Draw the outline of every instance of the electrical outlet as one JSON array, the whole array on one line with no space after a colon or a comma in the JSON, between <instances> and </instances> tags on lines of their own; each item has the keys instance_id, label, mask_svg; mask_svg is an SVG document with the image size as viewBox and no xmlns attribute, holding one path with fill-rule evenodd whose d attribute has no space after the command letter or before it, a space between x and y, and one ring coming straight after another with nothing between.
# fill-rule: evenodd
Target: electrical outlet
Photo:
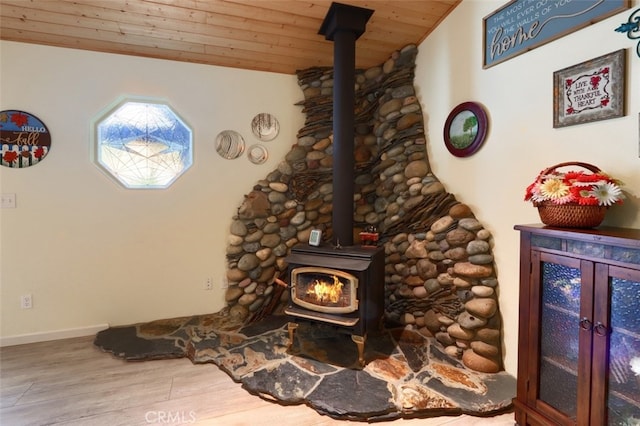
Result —
<instances>
[{"instance_id":1,"label":"electrical outlet","mask_svg":"<svg viewBox=\"0 0 640 426\"><path fill-rule=\"evenodd\" d=\"M204 290L212 290L213 288L212 279L211 277L207 277L205 280L204 286Z\"/></svg>"},{"instance_id":2,"label":"electrical outlet","mask_svg":"<svg viewBox=\"0 0 640 426\"><path fill-rule=\"evenodd\" d=\"M33 302L31 293L26 295L22 295L21 298L21 308L24 309L31 309L33 306Z\"/></svg>"},{"instance_id":3,"label":"electrical outlet","mask_svg":"<svg viewBox=\"0 0 640 426\"><path fill-rule=\"evenodd\" d=\"M16 194L1 194L0 204L2 209L7 208L16 208Z\"/></svg>"}]
</instances>

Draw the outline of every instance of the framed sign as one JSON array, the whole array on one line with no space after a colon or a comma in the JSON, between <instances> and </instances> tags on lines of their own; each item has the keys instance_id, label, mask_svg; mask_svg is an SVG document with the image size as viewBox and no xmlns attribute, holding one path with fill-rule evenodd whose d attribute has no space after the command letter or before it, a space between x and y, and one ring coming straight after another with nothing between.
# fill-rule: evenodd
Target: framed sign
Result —
<instances>
[{"instance_id":1,"label":"framed sign","mask_svg":"<svg viewBox=\"0 0 640 426\"><path fill-rule=\"evenodd\" d=\"M445 144L450 153L458 157L466 157L471 155L479 149L486 137L488 125L487 115L483 108L480 104L473 102L466 102L460 104L451 111L445 123L443 134Z\"/></svg>"},{"instance_id":2,"label":"framed sign","mask_svg":"<svg viewBox=\"0 0 640 426\"><path fill-rule=\"evenodd\" d=\"M483 19L483 65L485 69L530 50L606 18L629 7L630 0L513 0Z\"/></svg>"},{"instance_id":3,"label":"framed sign","mask_svg":"<svg viewBox=\"0 0 640 426\"><path fill-rule=\"evenodd\" d=\"M40 163L46 156L49 152L51 145L51 136L45 124L35 116L27 112L16 110L5 110L0 112L0 165L13 168L25 168Z\"/></svg>"},{"instance_id":4,"label":"framed sign","mask_svg":"<svg viewBox=\"0 0 640 426\"><path fill-rule=\"evenodd\" d=\"M555 128L596 121L624 116L626 50L622 49L597 58L554 72L553 81L553 127Z\"/></svg>"}]
</instances>

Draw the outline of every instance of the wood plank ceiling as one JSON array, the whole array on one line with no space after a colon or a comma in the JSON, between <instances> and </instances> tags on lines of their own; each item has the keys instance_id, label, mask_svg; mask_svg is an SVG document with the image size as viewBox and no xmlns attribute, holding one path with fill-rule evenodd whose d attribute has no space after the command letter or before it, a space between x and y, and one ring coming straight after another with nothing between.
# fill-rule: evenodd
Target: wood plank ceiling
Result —
<instances>
[{"instance_id":1,"label":"wood plank ceiling","mask_svg":"<svg viewBox=\"0 0 640 426\"><path fill-rule=\"evenodd\" d=\"M331 66L333 62L333 43L324 39L318 31L332 1L328 0L0 0L0 39L21 42L214 65L289 74L315 66ZM356 66L363 69L383 63L392 52L410 44L420 44L444 18L458 5L461 0L345 0L340 2L374 10L365 32L358 40L356 46Z\"/></svg>"}]
</instances>

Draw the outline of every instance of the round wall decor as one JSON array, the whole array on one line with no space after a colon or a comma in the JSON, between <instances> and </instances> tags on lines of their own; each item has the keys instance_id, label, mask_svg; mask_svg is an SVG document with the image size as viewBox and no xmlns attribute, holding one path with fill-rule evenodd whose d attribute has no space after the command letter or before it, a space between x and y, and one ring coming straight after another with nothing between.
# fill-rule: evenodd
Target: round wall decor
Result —
<instances>
[{"instance_id":1,"label":"round wall decor","mask_svg":"<svg viewBox=\"0 0 640 426\"><path fill-rule=\"evenodd\" d=\"M37 164L42 161L49 151L51 146L51 136L47 128L43 122L35 116L29 113L17 110L5 110L0 112L0 165L13 168L24 168Z\"/></svg>"},{"instance_id":2,"label":"round wall decor","mask_svg":"<svg viewBox=\"0 0 640 426\"><path fill-rule=\"evenodd\" d=\"M264 146L257 144L251 146L248 150L247 155L250 161L255 164L263 164L268 158L268 151Z\"/></svg>"},{"instance_id":3,"label":"round wall decor","mask_svg":"<svg viewBox=\"0 0 640 426\"><path fill-rule=\"evenodd\" d=\"M245 151L245 142L242 136L238 132L231 130L224 130L217 135L216 142L216 150L220 156L226 159L236 159Z\"/></svg>"},{"instance_id":4,"label":"round wall decor","mask_svg":"<svg viewBox=\"0 0 640 426\"><path fill-rule=\"evenodd\" d=\"M272 115L267 113L261 113L256 115L253 119L251 123L251 127L254 134L257 138L263 141L269 141L274 139L278 135L279 131L279 123L277 119Z\"/></svg>"},{"instance_id":5,"label":"round wall decor","mask_svg":"<svg viewBox=\"0 0 640 426\"><path fill-rule=\"evenodd\" d=\"M458 157L467 157L475 153L481 146L486 138L488 127L488 121L486 112L481 104L474 102L464 102L455 107L449 115L445 123L443 135L445 144L450 153Z\"/></svg>"}]
</instances>

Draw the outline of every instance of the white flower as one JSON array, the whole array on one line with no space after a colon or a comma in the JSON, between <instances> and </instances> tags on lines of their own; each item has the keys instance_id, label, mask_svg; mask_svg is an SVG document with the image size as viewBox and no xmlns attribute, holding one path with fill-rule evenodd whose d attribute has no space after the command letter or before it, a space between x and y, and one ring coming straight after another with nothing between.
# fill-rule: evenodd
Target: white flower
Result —
<instances>
[{"instance_id":1,"label":"white flower","mask_svg":"<svg viewBox=\"0 0 640 426\"><path fill-rule=\"evenodd\" d=\"M616 202L621 198L621 191L619 187L612 183L606 183L596 184L593 188L589 193L598 200L598 204L602 206L610 206Z\"/></svg>"}]
</instances>

